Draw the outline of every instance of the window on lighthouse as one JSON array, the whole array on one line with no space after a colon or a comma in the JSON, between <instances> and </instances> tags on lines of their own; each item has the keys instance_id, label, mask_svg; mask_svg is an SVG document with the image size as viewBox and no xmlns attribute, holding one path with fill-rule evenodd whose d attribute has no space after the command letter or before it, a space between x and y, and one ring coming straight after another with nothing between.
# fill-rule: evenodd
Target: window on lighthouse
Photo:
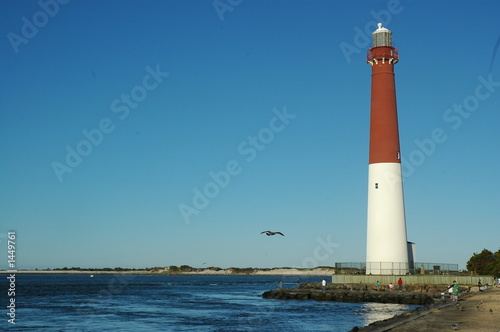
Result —
<instances>
[{"instance_id":1,"label":"window on lighthouse","mask_svg":"<svg viewBox=\"0 0 500 332\"><path fill-rule=\"evenodd\" d=\"M378 189L378 183L375 183L375 189Z\"/></svg>"}]
</instances>

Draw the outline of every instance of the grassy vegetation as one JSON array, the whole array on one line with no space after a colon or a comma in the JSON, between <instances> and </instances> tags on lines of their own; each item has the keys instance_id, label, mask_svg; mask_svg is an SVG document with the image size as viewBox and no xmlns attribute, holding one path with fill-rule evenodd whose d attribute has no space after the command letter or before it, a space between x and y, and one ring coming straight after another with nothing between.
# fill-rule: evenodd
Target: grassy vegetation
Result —
<instances>
[{"instance_id":1,"label":"grassy vegetation","mask_svg":"<svg viewBox=\"0 0 500 332\"><path fill-rule=\"evenodd\" d=\"M49 268L45 269L41 269L38 271L61 271L68 272L72 271L85 272L96 272L100 271L111 272L146 272L155 273L176 274L189 273L212 272L226 271L230 274L254 274L263 271L288 270L296 269L302 271L312 271L316 269L333 269L332 267L324 266L313 268L278 267L268 268L259 268L247 267L243 268L237 267L232 267L225 269L213 266L200 268L184 265L178 266L173 265L165 267L137 268L130 268L116 267L112 268L108 267L102 268L91 268L71 267L67 267L51 269Z\"/></svg>"}]
</instances>

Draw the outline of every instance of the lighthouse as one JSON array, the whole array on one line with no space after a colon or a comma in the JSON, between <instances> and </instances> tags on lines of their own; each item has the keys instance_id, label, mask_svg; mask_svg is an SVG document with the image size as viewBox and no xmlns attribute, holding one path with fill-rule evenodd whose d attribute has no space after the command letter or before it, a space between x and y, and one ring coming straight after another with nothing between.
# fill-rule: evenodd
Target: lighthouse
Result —
<instances>
[{"instance_id":1,"label":"lighthouse","mask_svg":"<svg viewBox=\"0 0 500 332\"><path fill-rule=\"evenodd\" d=\"M366 274L406 274L409 270L409 258L406 227L403 192L401 162L395 85L394 66L399 60L398 50L392 46L392 32L384 27L379 22L378 29L372 33L373 43L367 54L367 62L372 66L371 93L370 125L368 188L367 233Z\"/></svg>"}]
</instances>

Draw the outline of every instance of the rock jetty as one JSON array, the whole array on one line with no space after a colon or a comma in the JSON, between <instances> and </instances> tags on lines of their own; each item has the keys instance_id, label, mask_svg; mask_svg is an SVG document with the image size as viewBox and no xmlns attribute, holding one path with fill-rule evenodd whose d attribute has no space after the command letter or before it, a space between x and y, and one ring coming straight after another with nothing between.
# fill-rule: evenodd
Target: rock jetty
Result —
<instances>
[{"instance_id":1,"label":"rock jetty","mask_svg":"<svg viewBox=\"0 0 500 332\"><path fill-rule=\"evenodd\" d=\"M434 303L436 298L440 297L438 294L421 291L379 291L363 287L355 289L351 287L339 288L328 287L324 292L319 284L304 284L297 288L290 289L282 288L278 288L274 290L267 291L262 294L263 298L271 299L292 300L308 300L325 301L348 302L355 303L368 302L406 304L425 305Z\"/></svg>"}]
</instances>

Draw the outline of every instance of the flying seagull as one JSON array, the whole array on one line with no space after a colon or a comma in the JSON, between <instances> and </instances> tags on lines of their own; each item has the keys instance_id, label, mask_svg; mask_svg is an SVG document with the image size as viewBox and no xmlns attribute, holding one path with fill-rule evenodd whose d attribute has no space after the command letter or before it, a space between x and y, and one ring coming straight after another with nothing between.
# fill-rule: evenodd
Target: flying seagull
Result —
<instances>
[{"instance_id":1,"label":"flying seagull","mask_svg":"<svg viewBox=\"0 0 500 332\"><path fill-rule=\"evenodd\" d=\"M284 236L284 234L280 232L264 231L262 232L260 233L262 234L264 233L268 236L272 236L278 234Z\"/></svg>"}]
</instances>

